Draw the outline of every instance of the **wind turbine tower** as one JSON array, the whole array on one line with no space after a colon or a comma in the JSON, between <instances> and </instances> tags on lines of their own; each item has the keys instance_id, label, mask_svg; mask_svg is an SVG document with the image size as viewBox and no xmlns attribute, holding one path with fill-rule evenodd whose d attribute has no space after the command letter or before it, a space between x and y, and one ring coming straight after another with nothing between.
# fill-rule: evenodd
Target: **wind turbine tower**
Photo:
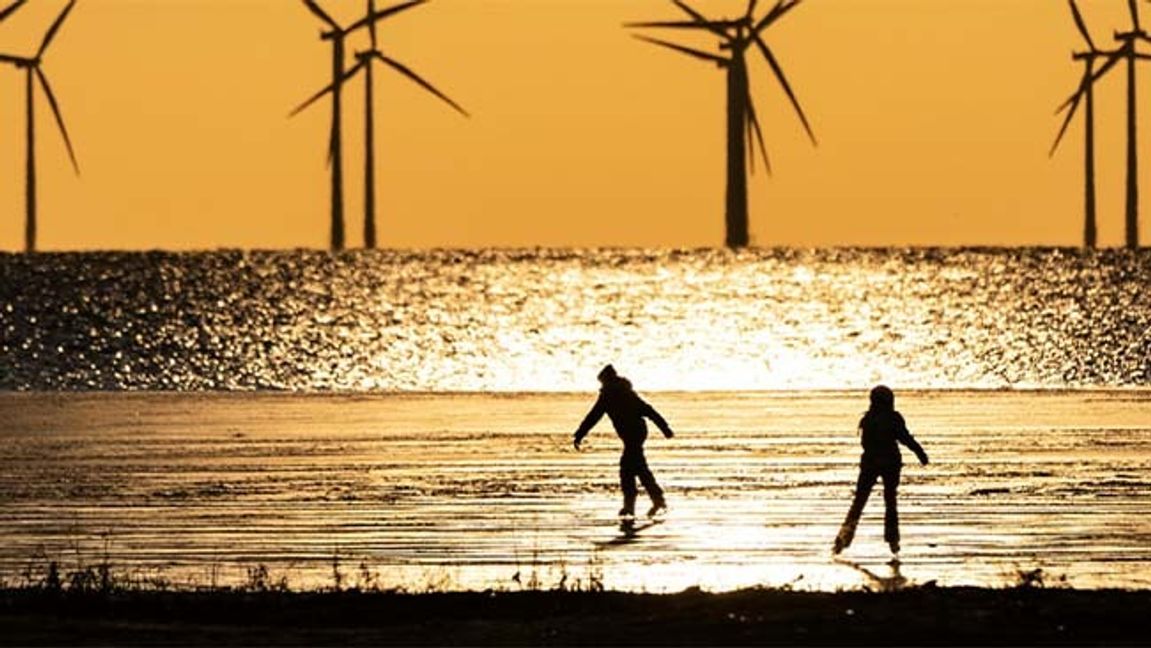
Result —
<instances>
[{"instance_id":1,"label":"wind turbine tower","mask_svg":"<svg viewBox=\"0 0 1151 648\"><path fill-rule=\"evenodd\" d=\"M1124 32L1116 32L1114 37L1121 45L1122 55L1127 61L1127 166L1125 216L1125 243L1129 249L1139 248L1139 217L1137 136L1136 113L1136 63L1138 58L1143 58L1137 51L1136 44L1138 40L1149 41L1148 34L1142 29L1136 0L1127 0L1132 23L1131 31Z\"/></svg>"},{"instance_id":2,"label":"wind turbine tower","mask_svg":"<svg viewBox=\"0 0 1151 648\"><path fill-rule=\"evenodd\" d=\"M1099 77L1117 62L1122 50L1107 52L1099 50L1091 37L1075 0L1068 0L1075 24L1087 45L1087 51L1072 53L1073 60L1082 61L1084 65L1084 71L1077 91L1059 109L1056 113L1066 110L1067 114L1049 153L1054 156L1081 102L1085 108L1084 124L1085 140L1084 151L1085 205L1084 228L1084 245L1088 248L1095 248L1097 244L1097 223L1096 204L1094 84L1098 79L1095 69L1096 58L1107 57L1111 60L1101 71Z\"/></svg>"}]
</instances>

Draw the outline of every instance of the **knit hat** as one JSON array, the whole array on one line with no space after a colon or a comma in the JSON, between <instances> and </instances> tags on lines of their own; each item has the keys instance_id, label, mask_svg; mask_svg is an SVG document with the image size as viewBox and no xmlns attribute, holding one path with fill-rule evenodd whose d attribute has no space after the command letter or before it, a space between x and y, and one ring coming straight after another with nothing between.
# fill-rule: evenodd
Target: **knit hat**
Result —
<instances>
[{"instance_id":1,"label":"knit hat","mask_svg":"<svg viewBox=\"0 0 1151 648\"><path fill-rule=\"evenodd\" d=\"M894 395L891 389L884 385L878 385L871 390L870 395L871 405L873 409L894 409Z\"/></svg>"}]
</instances>

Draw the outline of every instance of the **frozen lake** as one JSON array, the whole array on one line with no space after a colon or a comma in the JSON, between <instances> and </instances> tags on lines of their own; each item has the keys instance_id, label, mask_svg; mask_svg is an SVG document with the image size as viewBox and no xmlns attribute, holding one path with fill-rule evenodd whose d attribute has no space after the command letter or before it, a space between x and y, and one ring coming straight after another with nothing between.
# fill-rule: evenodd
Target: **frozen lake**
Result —
<instances>
[{"instance_id":1,"label":"frozen lake","mask_svg":"<svg viewBox=\"0 0 1151 648\"><path fill-rule=\"evenodd\" d=\"M594 394L341 395L124 393L0 393L0 576L10 585L40 574L53 559L66 571L106 559L121 573L190 585L243 584L258 566L297 589L332 587L338 570L345 586L466 589L603 585L624 590L671 591L695 585L714 590L756 585L827 589L911 583L998 585L1015 583L1018 572L1042 568L1049 583L1062 579L1077 587L1151 588L1151 392L1142 390L1044 392L956 391L897 392L897 406L933 460L923 468L907 453L901 489L903 562L893 570L882 537L882 497L873 494L854 545L839 562L830 559L830 543L850 501L859 453L855 427L867 394L855 392L644 393L678 431L671 441L656 434L648 441L648 461L668 493L671 510L660 524L624 531L616 520L618 443L606 419L594 430L582 454L570 449L570 435L593 400Z\"/></svg>"}]
</instances>

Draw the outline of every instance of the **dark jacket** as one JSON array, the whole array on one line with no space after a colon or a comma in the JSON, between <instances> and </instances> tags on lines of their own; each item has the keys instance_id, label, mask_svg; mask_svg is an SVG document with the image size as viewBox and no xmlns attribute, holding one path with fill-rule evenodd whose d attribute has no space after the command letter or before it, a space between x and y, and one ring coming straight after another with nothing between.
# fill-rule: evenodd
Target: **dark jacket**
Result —
<instances>
[{"instance_id":1,"label":"dark jacket","mask_svg":"<svg viewBox=\"0 0 1151 648\"><path fill-rule=\"evenodd\" d=\"M902 465L902 458L898 445L901 443L913 451L921 463L927 463L927 454L910 433L901 414L897 411L870 410L862 418L859 425L863 450L863 461L876 465Z\"/></svg>"},{"instance_id":2,"label":"dark jacket","mask_svg":"<svg viewBox=\"0 0 1151 648\"><path fill-rule=\"evenodd\" d=\"M576 431L574 439L578 442L582 440L606 413L611 420L617 434L627 447L642 446L647 436L647 427L644 419L649 417L665 435L671 437L673 433L664 418L635 392L627 379L618 377L610 380L603 385L596 402Z\"/></svg>"}]
</instances>

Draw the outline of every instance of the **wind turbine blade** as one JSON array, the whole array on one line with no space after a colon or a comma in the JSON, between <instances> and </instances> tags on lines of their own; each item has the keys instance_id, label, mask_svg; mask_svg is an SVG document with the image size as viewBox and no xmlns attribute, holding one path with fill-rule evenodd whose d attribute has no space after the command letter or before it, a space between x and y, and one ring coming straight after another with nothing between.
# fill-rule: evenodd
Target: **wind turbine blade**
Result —
<instances>
[{"instance_id":1,"label":"wind turbine blade","mask_svg":"<svg viewBox=\"0 0 1151 648\"><path fill-rule=\"evenodd\" d=\"M38 51L36 58L41 58L48 47L58 32L63 23L76 4L76 0L69 0L68 4L52 24L44 38Z\"/></svg>"},{"instance_id":2,"label":"wind turbine blade","mask_svg":"<svg viewBox=\"0 0 1151 648\"><path fill-rule=\"evenodd\" d=\"M1062 113L1070 107L1077 103L1083 90L1083 83L1081 79L1080 87L1074 93L1058 106L1054 112L1055 116Z\"/></svg>"},{"instance_id":3,"label":"wind turbine blade","mask_svg":"<svg viewBox=\"0 0 1151 648\"><path fill-rule=\"evenodd\" d=\"M429 0L411 0L370 14L351 24L347 29L343 30L346 33L351 33L370 25L375 25L375 23L388 17L426 3Z\"/></svg>"},{"instance_id":4,"label":"wind turbine blade","mask_svg":"<svg viewBox=\"0 0 1151 648\"><path fill-rule=\"evenodd\" d=\"M758 4L758 0L749 0L746 16L749 20L752 19Z\"/></svg>"},{"instance_id":5,"label":"wind turbine blade","mask_svg":"<svg viewBox=\"0 0 1151 648\"><path fill-rule=\"evenodd\" d=\"M806 116L783 71L770 49L757 33L754 39L773 71L788 97L799 117L809 137L814 145L819 145Z\"/></svg>"},{"instance_id":6,"label":"wind turbine blade","mask_svg":"<svg viewBox=\"0 0 1151 648\"><path fill-rule=\"evenodd\" d=\"M1136 32L1142 31L1140 23L1140 18L1137 6L1136 0L1128 0L1128 4L1134 28Z\"/></svg>"},{"instance_id":7,"label":"wind turbine blade","mask_svg":"<svg viewBox=\"0 0 1151 648\"><path fill-rule=\"evenodd\" d=\"M371 22L369 26L371 50L378 50L378 26L376 22ZM367 11L368 16L374 15L376 12L376 4L375 0L368 0Z\"/></svg>"},{"instance_id":8,"label":"wind turbine blade","mask_svg":"<svg viewBox=\"0 0 1151 648\"><path fill-rule=\"evenodd\" d=\"M1075 0L1068 0L1077 28L1085 39L1092 51L1096 50L1096 46L1092 39L1081 14L1076 4Z\"/></svg>"},{"instance_id":9,"label":"wind turbine blade","mask_svg":"<svg viewBox=\"0 0 1151 648\"><path fill-rule=\"evenodd\" d=\"M748 143L747 150L747 154L749 169L751 174L754 175L756 171L755 156L755 149L753 143L753 135L751 121L745 115L745 131L744 135L746 140Z\"/></svg>"},{"instance_id":10,"label":"wind turbine blade","mask_svg":"<svg viewBox=\"0 0 1151 648\"><path fill-rule=\"evenodd\" d=\"M775 18L776 14L780 12L783 7L787 4L788 0L777 0L775 5L766 13L762 19L755 24L754 29L756 31L763 28L768 23Z\"/></svg>"},{"instance_id":11,"label":"wind turbine blade","mask_svg":"<svg viewBox=\"0 0 1151 648\"><path fill-rule=\"evenodd\" d=\"M1062 123L1054 142L1049 152L1049 157L1053 156L1058 148L1077 110L1085 88L1081 86L1080 90L1067 102L1058 110L1062 111L1069 105L1070 109Z\"/></svg>"},{"instance_id":12,"label":"wind turbine blade","mask_svg":"<svg viewBox=\"0 0 1151 648\"><path fill-rule=\"evenodd\" d=\"M0 21L2 21L17 10L28 1L26 0L16 0L13 4L6 8L0 11Z\"/></svg>"},{"instance_id":13,"label":"wind turbine blade","mask_svg":"<svg viewBox=\"0 0 1151 648\"><path fill-rule=\"evenodd\" d=\"M46 76L37 65L34 70L45 93L59 129L62 135L73 167L78 176L80 171L71 140L66 127L55 95Z\"/></svg>"},{"instance_id":14,"label":"wind turbine blade","mask_svg":"<svg viewBox=\"0 0 1151 648\"><path fill-rule=\"evenodd\" d=\"M765 166L765 170L768 175L772 175L772 169L767 151L765 146L762 132L755 108L749 91L746 99L747 109L747 117L749 125L749 130L754 132ZM752 152L753 157L755 152Z\"/></svg>"},{"instance_id":15,"label":"wind turbine blade","mask_svg":"<svg viewBox=\"0 0 1151 648\"><path fill-rule=\"evenodd\" d=\"M717 55L690 48L658 39L652 38L642 35L633 35L634 38L650 43L677 51L700 59L716 63L725 66L729 63L728 59Z\"/></svg>"},{"instance_id":16,"label":"wind turbine blade","mask_svg":"<svg viewBox=\"0 0 1151 648\"><path fill-rule=\"evenodd\" d=\"M437 89L413 71L397 61L378 52L373 52L372 55L399 72L448 104L464 116L470 117L469 113L446 95Z\"/></svg>"},{"instance_id":17,"label":"wind turbine blade","mask_svg":"<svg viewBox=\"0 0 1151 648\"><path fill-rule=\"evenodd\" d=\"M747 143L747 156L750 173L754 175L756 172L756 155L754 134L752 121L749 116L745 116L745 136Z\"/></svg>"},{"instance_id":18,"label":"wind turbine blade","mask_svg":"<svg viewBox=\"0 0 1151 648\"><path fill-rule=\"evenodd\" d=\"M777 4L756 24L752 31L756 36L769 26L780 19L794 8L799 5L802 0L778 0Z\"/></svg>"},{"instance_id":19,"label":"wind turbine blade","mask_svg":"<svg viewBox=\"0 0 1151 648\"><path fill-rule=\"evenodd\" d=\"M660 21L632 22L624 23L624 27L633 28L665 28L688 29L704 29L710 31L717 29L721 30L735 25L730 21L709 21L701 22L692 20L690 21Z\"/></svg>"},{"instance_id":20,"label":"wind turbine blade","mask_svg":"<svg viewBox=\"0 0 1151 648\"><path fill-rule=\"evenodd\" d=\"M333 91L335 85L334 82L312 96L289 113L289 118L293 117L306 109L325 95Z\"/></svg>"},{"instance_id":21,"label":"wind turbine blade","mask_svg":"<svg viewBox=\"0 0 1151 648\"><path fill-rule=\"evenodd\" d=\"M357 64L345 72L341 78L325 87L298 106L289 114L289 118L293 117L304 110L327 94L333 92L337 85L341 85L352 79L366 64L365 59L361 59Z\"/></svg>"},{"instance_id":22,"label":"wind turbine blade","mask_svg":"<svg viewBox=\"0 0 1151 648\"><path fill-rule=\"evenodd\" d=\"M321 20L328 24L332 29L338 32L342 30L339 24L317 4L315 0L303 0L303 2L310 11Z\"/></svg>"},{"instance_id":23,"label":"wind turbine blade","mask_svg":"<svg viewBox=\"0 0 1151 648\"><path fill-rule=\"evenodd\" d=\"M729 36L724 29L709 25L714 21L707 20L704 16L681 0L673 0L673 3L684 12L686 13L697 23L723 38L730 40Z\"/></svg>"}]
</instances>

